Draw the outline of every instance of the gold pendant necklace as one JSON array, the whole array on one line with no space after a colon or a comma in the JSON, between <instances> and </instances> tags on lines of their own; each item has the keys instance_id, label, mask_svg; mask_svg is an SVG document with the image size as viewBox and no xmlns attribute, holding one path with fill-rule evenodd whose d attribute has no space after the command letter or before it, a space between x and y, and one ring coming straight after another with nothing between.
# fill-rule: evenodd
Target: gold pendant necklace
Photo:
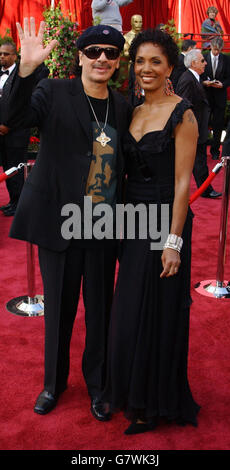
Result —
<instances>
[{"instance_id":1,"label":"gold pendant necklace","mask_svg":"<svg viewBox=\"0 0 230 470\"><path fill-rule=\"evenodd\" d=\"M99 137L96 138L97 141L104 147L106 146L109 141L111 141L111 137L110 139L105 133L105 132L102 131Z\"/></svg>"},{"instance_id":2,"label":"gold pendant necklace","mask_svg":"<svg viewBox=\"0 0 230 470\"><path fill-rule=\"evenodd\" d=\"M100 146L104 147L108 144L107 143L111 141L111 138L108 137L104 131L105 127L106 128L108 116L109 106L109 97L108 95L107 104L106 115L104 125L105 126L101 127L98 121L96 114L89 98L87 94L86 96L87 98L94 116L97 124L99 128L101 131L100 135L95 139L102 145Z\"/></svg>"}]
</instances>

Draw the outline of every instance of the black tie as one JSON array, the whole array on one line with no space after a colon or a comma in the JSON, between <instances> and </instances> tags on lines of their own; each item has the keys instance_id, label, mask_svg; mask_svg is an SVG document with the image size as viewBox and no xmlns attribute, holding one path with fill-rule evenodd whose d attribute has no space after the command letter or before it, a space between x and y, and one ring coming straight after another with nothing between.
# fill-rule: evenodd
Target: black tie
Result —
<instances>
[{"instance_id":1,"label":"black tie","mask_svg":"<svg viewBox=\"0 0 230 470\"><path fill-rule=\"evenodd\" d=\"M3 71L4 70L0 70L0 76L5 75L3 74L9 75L9 70Z\"/></svg>"}]
</instances>

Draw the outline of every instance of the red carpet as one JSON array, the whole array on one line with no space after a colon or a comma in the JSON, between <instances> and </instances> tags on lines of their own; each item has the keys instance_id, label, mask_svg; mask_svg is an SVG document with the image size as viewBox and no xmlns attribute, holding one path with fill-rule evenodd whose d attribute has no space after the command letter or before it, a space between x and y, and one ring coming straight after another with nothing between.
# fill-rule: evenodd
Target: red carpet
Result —
<instances>
[{"instance_id":1,"label":"red carpet","mask_svg":"<svg viewBox=\"0 0 230 470\"><path fill-rule=\"evenodd\" d=\"M33 411L34 401L43 386L43 317L27 318L12 314L6 310L6 303L14 297L27 294L26 253L25 243L8 239L8 233L12 218L7 218L0 212L0 254L1 258L0 279L0 343L1 353L0 368L1 380L0 413L0 450L7 450L140 450L226 450L230 448L230 299L219 300L202 296L195 291L193 285L199 281L216 278L218 240L221 200L212 200L200 198L192 204L194 215L192 281L192 297L189 362L189 379L195 400L201 405L198 429L191 426L182 427L162 423L155 432L133 436L124 436L123 431L127 426L127 422L121 413L113 417L112 421L105 423L97 422L90 413L90 403L81 372L81 359L84 343L84 311L81 301L73 333L71 353L71 371L68 390L61 397L57 408L47 416L36 415ZM216 190L222 190L223 170L216 177L213 185ZM228 240L226 254L225 279L230 279L229 252ZM4 182L0 187L0 205L8 201ZM42 294L40 274L37 268L36 274L37 294ZM191 193L197 189L192 180ZM210 169L215 163L209 158Z\"/></svg>"}]
</instances>

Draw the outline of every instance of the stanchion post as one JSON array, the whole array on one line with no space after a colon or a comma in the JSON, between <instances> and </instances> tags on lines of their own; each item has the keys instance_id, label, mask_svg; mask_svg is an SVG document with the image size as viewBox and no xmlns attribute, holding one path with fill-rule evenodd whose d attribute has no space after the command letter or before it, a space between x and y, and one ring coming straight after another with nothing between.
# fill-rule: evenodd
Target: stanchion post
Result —
<instances>
[{"instance_id":1,"label":"stanchion post","mask_svg":"<svg viewBox=\"0 0 230 470\"><path fill-rule=\"evenodd\" d=\"M225 298L230 298L230 284L228 281L224 281L224 270L225 262L226 246L227 232L228 210L229 206L230 184L230 156L223 156L222 159L224 170L224 178L222 196L222 201L220 221L219 239L218 256L216 276L216 280L207 280L199 282L195 286L196 291L201 294L206 296L218 298L218 299Z\"/></svg>"},{"instance_id":2,"label":"stanchion post","mask_svg":"<svg viewBox=\"0 0 230 470\"><path fill-rule=\"evenodd\" d=\"M36 292L35 285L35 258L34 245L30 243L26 243L27 259L27 271L28 291L28 297L33 304L32 299L35 298L35 290ZM24 168L24 179L26 180L31 170L33 165L29 163L26 164Z\"/></svg>"},{"instance_id":3,"label":"stanchion post","mask_svg":"<svg viewBox=\"0 0 230 470\"><path fill-rule=\"evenodd\" d=\"M28 289L28 296L31 298L35 297L35 268L34 270L35 264L35 257L34 248L33 244L27 243L27 269Z\"/></svg>"},{"instance_id":4,"label":"stanchion post","mask_svg":"<svg viewBox=\"0 0 230 470\"><path fill-rule=\"evenodd\" d=\"M222 202L220 222L219 242L218 257L217 270L216 279L218 287L222 287L224 280L224 271L225 259L226 245L227 231L228 211L229 203L230 181L230 156L223 157L224 163L224 182L223 189Z\"/></svg>"},{"instance_id":5,"label":"stanchion post","mask_svg":"<svg viewBox=\"0 0 230 470\"><path fill-rule=\"evenodd\" d=\"M23 316L27 316L31 317L44 315L44 304L42 295L36 295L35 278L35 248L33 244L26 242L27 268L27 279L28 295L15 298L9 301L6 306L7 310L15 314ZM27 163L24 167L24 179L25 181L33 166L31 163Z\"/></svg>"}]
</instances>

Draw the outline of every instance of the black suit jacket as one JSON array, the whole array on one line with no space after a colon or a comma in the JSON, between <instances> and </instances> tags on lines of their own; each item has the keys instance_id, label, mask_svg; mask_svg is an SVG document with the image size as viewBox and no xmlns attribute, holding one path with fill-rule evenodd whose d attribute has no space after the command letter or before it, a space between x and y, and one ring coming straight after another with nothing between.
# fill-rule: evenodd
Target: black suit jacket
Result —
<instances>
[{"instance_id":1,"label":"black suit jacket","mask_svg":"<svg viewBox=\"0 0 230 470\"><path fill-rule=\"evenodd\" d=\"M208 136L208 125L210 110L209 105L204 89L203 85L198 81L194 75L190 70L186 70L181 76L177 85L176 92L180 97L186 98L192 103L193 107L193 111L197 120L198 125L199 135L198 143L206 143Z\"/></svg>"},{"instance_id":2,"label":"black suit jacket","mask_svg":"<svg viewBox=\"0 0 230 470\"><path fill-rule=\"evenodd\" d=\"M214 105L217 103L219 107L225 107L227 99L227 87L230 86L230 60L228 56L224 54L220 53L219 55L218 66L215 75L215 79L223 83L223 88L205 87L204 86L207 96L210 103L214 101ZM204 56L207 63L204 73L200 76L202 81L210 79L210 80L214 80L213 74L211 58L211 52Z\"/></svg>"},{"instance_id":3,"label":"black suit jacket","mask_svg":"<svg viewBox=\"0 0 230 470\"><path fill-rule=\"evenodd\" d=\"M178 64L174 67L170 77L169 77L173 85L174 90L175 90L180 77L181 77L182 74L187 70L185 65L184 64L184 54L180 53L178 57Z\"/></svg>"},{"instance_id":4,"label":"black suit jacket","mask_svg":"<svg viewBox=\"0 0 230 470\"><path fill-rule=\"evenodd\" d=\"M17 64L13 71L9 76L4 85L3 90L2 98L0 100L0 124L6 124L9 107L9 101L11 93L16 77L17 77L19 64ZM6 147L27 147L29 139L30 133L30 129L14 127L4 136L4 143ZM49 75L49 71L47 67L42 63L36 70L34 76L34 86L43 78L47 77Z\"/></svg>"},{"instance_id":5,"label":"black suit jacket","mask_svg":"<svg viewBox=\"0 0 230 470\"><path fill-rule=\"evenodd\" d=\"M18 66L17 64L13 71L9 76L4 85L3 90L2 98L0 100L0 124L6 124L8 104L10 95L15 78L18 72ZM10 129L9 133L4 136L0 138L4 139L4 144L8 147L26 147L28 143L30 131L29 129L21 129L17 128L15 129Z\"/></svg>"},{"instance_id":6,"label":"black suit jacket","mask_svg":"<svg viewBox=\"0 0 230 470\"><path fill-rule=\"evenodd\" d=\"M61 226L64 220L61 214L62 206L68 203L79 204L82 208L85 192L85 188L92 158L93 142L91 118L87 101L80 78L70 80L52 79L41 80L31 97L34 80L33 75L23 79L18 76L11 99L9 122L10 125L38 126L40 130L40 149L34 167L25 182L11 229L10 233L11 237L27 241L52 250L61 251L65 249L70 242L61 237ZM131 117L131 108L121 94L112 91L112 98L114 103L118 142L117 149L117 202L121 202L124 176L124 162L121 144L121 139L129 125Z\"/></svg>"}]
</instances>

